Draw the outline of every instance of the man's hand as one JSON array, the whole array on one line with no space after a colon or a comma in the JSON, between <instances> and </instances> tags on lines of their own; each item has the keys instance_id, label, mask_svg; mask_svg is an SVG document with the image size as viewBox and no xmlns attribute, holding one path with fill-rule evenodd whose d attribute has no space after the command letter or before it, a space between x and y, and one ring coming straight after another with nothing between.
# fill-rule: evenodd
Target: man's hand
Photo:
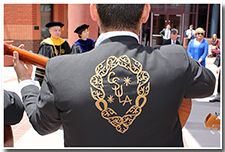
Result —
<instances>
[{"instance_id":1,"label":"man's hand","mask_svg":"<svg viewBox=\"0 0 225 152\"><path fill-rule=\"evenodd\" d=\"M21 81L30 79L31 81L31 79L33 68L32 64L27 63L23 63L25 62L19 60L19 53L16 51L14 51L13 54L14 70L15 69L18 79L19 82L21 82Z\"/></svg>"},{"instance_id":2,"label":"man's hand","mask_svg":"<svg viewBox=\"0 0 225 152\"><path fill-rule=\"evenodd\" d=\"M20 44L18 47L22 49L24 48L24 44Z\"/></svg>"},{"instance_id":3,"label":"man's hand","mask_svg":"<svg viewBox=\"0 0 225 152\"><path fill-rule=\"evenodd\" d=\"M200 63L203 61L201 58L197 61Z\"/></svg>"}]
</instances>

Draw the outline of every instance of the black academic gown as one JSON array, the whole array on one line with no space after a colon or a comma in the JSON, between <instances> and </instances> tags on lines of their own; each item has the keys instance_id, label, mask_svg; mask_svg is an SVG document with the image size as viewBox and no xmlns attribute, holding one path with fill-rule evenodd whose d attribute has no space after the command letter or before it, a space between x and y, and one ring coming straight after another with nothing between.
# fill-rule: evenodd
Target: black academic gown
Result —
<instances>
[{"instance_id":1,"label":"black academic gown","mask_svg":"<svg viewBox=\"0 0 225 152\"><path fill-rule=\"evenodd\" d=\"M43 40L40 45L39 47L38 54L45 56L49 58L51 58L57 56L66 54L70 54L71 52L70 47L67 41L66 41L61 38L60 38L57 40L55 40L51 38L46 38L48 39ZM45 75L45 69L38 67L36 69L35 76L35 80L39 81L39 82L41 86L43 79Z\"/></svg>"},{"instance_id":2,"label":"black academic gown","mask_svg":"<svg viewBox=\"0 0 225 152\"><path fill-rule=\"evenodd\" d=\"M85 40L80 39L78 40L72 45L71 50L72 53L82 53L87 52L93 49L95 44L95 41L92 39L87 38L89 39Z\"/></svg>"}]
</instances>

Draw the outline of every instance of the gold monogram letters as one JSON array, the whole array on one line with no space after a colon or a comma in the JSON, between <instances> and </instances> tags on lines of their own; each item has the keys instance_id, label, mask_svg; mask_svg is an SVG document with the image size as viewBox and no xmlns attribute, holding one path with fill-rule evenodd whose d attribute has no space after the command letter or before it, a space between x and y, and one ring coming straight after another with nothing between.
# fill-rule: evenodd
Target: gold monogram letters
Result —
<instances>
[{"instance_id":1,"label":"gold monogram letters","mask_svg":"<svg viewBox=\"0 0 225 152\"><path fill-rule=\"evenodd\" d=\"M136 118L140 113L141 115L142 107L146 104L147 100L146 96L149 94L150 88L150 76L148 72L142 70L142 64L136 60L132 58L132 61L127 55L123 55L118 58L114 56L110 56L105 62L105 60L96 66L95 71L95 75L91 77L90 81L91 87L90 88L91 94L94 100L96 100L95 105L100 112L101 110L101 116L108 121L111 125L115 127L117 131L121 133L125 133ZM119 66L125 68L126 70L130 70L132 73L136 75L137 81L137 96L135 100L134 105L132 105L132 100L127 94L124 100L120 101L124 93L123 90L123 84L118 84L119 78L115 76L115 72L112 70ZM118 102L123 106L127 103L131 106L122 117L117 114L113 109L109 107L108 103L115 103L116 96L118 98ZM111 95L107 97L107 100L105 100L105 94L103 82L103 77L107 77L107 82L115 86L111 88L114 91L115 97ZM124 77L124 85L128 86L132 81L130 77Z\"/></svg>"}]
</instances>

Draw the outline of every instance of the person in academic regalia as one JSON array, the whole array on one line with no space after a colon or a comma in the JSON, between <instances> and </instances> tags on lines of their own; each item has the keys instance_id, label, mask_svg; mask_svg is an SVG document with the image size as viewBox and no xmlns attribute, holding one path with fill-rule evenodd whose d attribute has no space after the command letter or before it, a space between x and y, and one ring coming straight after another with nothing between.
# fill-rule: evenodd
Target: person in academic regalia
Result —
<instances>
[{"instance_id":1,"label":"person in academic regalia","mask_svg":"<svg viewBox=\"0 0 225 152\"><path fill-rule=\"evenodd\" d=\"M77 33L80 39L79 39L73 44L71 49L73 53L83 53L89 51L93 49L95 44L95 40L88 38L89 36L89 28L88 30L89 25L84 24L80 26L75 29L74 33Z\"/></svg>"},{"instance_id":2,"label":"person in academic regalia","mask_svg":"<svg viewBox=\"0 0 225 152\"><path fill-rule=\"evenodd\" d=\"M57 22L53 21L46 24L45 27L49 28L49 32L51 36L45 39L41 42L39 47L38 54L40 54L49 58L65 54L70 54L71 52L70 46L69 46L68 42L61 38L61 31L64 24L60 22ZM35 80L39 81L40 85L42 84L43 79L45 75L45 69L38 67L36 69L35 76Z\"/></svg>"}]
</instances>

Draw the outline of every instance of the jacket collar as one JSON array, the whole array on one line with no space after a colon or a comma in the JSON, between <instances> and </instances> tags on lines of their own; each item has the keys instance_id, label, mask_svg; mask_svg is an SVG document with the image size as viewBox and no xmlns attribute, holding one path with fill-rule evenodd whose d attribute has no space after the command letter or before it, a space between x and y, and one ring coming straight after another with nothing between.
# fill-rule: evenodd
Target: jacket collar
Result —
<instances>
[{"instance_id":1,"label":"jacket collar","mask_svg":"<svg viewBox=\"0 0 225 152\"><path fill-rule=\"evenodd\" d=\"M107 39L112 37L125 36L129 36L133 37L137 39L137 42L139 42L139 38L138 37L135 33L128 31L112 31L110 32L104 33L100 35L96 42L95 47L96 47L102 42Z\"/></svg>"}]
</instances>

